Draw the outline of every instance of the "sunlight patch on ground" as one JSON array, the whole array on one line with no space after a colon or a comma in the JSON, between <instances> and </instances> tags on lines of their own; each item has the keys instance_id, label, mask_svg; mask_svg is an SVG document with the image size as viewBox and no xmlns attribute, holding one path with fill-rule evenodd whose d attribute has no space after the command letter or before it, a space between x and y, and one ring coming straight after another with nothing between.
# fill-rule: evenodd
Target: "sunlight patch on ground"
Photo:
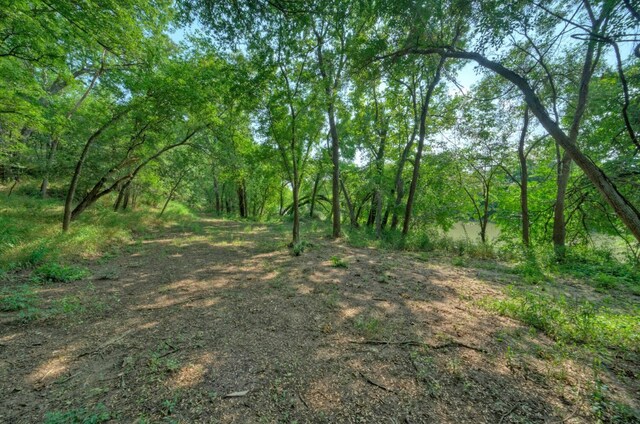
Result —
<instances>
[{"instance_id":1,"label":"sunlight patch on ground","mask_svg":"<svg viewBox=\"0 0 640 424\"><path fill-rule=\"evenodd\" d=\"M27 377L27 381L35 385L45 384L56 379L69 370L70 357L69 353L64 355L52 358L41 365Z\"/></svg>"},{"instance_id":2,"label":"sunlight patch on ground","mask_svg":"<svg viewBox=\"0 0 640 424\"><path fill-rule=\"evenodd\" d=\"M177 389L191 387L196 386L204 381L204 377L206 374L206 367L202 364L187 364L178 371L177 374L169 383L172 387Z\"/></svg>"}]
</instances>

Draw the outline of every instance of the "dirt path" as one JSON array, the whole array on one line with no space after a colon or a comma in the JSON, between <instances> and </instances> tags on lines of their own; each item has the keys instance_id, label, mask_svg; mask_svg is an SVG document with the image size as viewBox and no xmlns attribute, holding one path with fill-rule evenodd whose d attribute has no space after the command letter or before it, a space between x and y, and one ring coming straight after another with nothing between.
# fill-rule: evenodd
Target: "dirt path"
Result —
<instances>
[{"instance_id":1,"label":"dirt path","mask_svg":"<svg viewBox=\"0 0 640 424\"><path fill-rule=\"evenodd\" d=\"M11 317L0 323L0 421L8 423L41 422L48 411L72 411L78 416L111 417L112 422L249 423L297 422L358 423L444 423L587 422L581 364L546 357L551 341L528 331L511 320L493 315L475 306L474 300L499 294L499 283L480 282L471 271L431 261L425 262L407 254L353 248L318 237L302 257L292 257L286 248L283 233L266 226L205 219L189 231L172 230L152 235L132 246L128 254L92 266L93 280L48 288L42 295L53 300L80 293L81 311L24 324ZM225 398L236 391L239 397Z\"/></svg>"}]
</instances>

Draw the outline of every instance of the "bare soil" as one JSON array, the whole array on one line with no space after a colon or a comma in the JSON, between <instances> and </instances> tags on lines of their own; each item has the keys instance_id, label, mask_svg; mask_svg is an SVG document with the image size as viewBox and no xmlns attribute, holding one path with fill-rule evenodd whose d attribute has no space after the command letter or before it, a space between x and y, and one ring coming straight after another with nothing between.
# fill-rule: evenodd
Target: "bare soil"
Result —
<instances>
[{"instance_id":1,"label":"bare soil","mask_svg":"<svg viewBox=\"0 0 640 424\"><path fill-rule=\"evenodd\" d=\"M318 236L301 257L294 257L286 247L287 235L280 228L204 218L192 229L176 228L146 235L117 257L90 264L93 278L69 284L48 285L39 290L45 304L71 296L82 304L81 309L24 323L15 312L0 314L0 423L42 423L47 412L94 408L101 403L112 417L110 422L249 423L580 423L595 422L589 401L592 381L591 364L579 358L557 357L553 341L511 319L497 316L476 305L485 296L502 296L503 285L510 280L503 275L450 266L446 259L425 259L413 254L356 248ZM638 402L638 386L622 383L613 371L604 376L610 392L630 403Z\"/></svg>"}]
</instances>

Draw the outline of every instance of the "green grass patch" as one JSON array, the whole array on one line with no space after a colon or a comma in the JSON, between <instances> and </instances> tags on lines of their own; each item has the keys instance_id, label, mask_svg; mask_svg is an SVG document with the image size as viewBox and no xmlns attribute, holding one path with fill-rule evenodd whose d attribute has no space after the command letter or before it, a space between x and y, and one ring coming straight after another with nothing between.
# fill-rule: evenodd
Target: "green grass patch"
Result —
<instances>
[{"instance_id":1,"label":"green grass patch","mask_svg":"<svg viewBox=\"0 0 640 424\"><path fill-rule=\"evenodd\" d=\"M503 299L486 298L481 301L482 305L503 315L515 318L543 332L558 341L582 344L597 348L609 348L640 352L640 307L635 306L625 311L614 310L608 307L597 305L591 301L571 299L565 296L556 296L544 295L512 288L507 289L507 297Z\"/></svg>"},{"instance_id":2,"label":"green grass patch","mask_svg":"<svg viewBox=\"0 0 640 424\"><path fill-rule=\"evenodd\" d=\"M184 206L174 201L168 208L163 217L159 218L154 210L147 208L125 212L113 212L109 199L90 208L76 221L72 222L70 230L62 234L61 227L63 208L62 202L54 199L38 199L26 196L13 195L4 199L0 205L0 270L7 272L18 269L31 269L50 262L65 262L98 258L105 254L112 254L114 250L131 242L134 234L147 233L155 228L176 225L182 225L197 233L203 232L202 227L194 221L198 218Z\"/></svg>"},{"instance_id":3,"label":"green grass patch","mask_svg":"<svg viewBox=\"0 0 640 424\"><path fill-rule=\"evenodd\" d=\"M59 411L49 412L45 414L44 423L47 424L98 424L106 422L114 418L105 405L101 403L90 409L82 408L65 411Z\"/></svg>"},{"instance_id":4,"label":"green grass patch","mask_svg":"<svg viewBox=\"0 0 640 424\"><path fill-rule=\"evenodd\" d=\"M32 309L36 307L38 298L32 287L27 285L23 285L14 289L5 288L0 291L0 311L5 312L12 312Z\"/></svg>"},{"instance_id":5,"label":"green grass patch","mask_svg":"<svg viewBox=\"0 0 640 424\"><path fill-rule=\"evenodd\" d=\"M37 268L33 273L32 278L34 282L45 283L67 283L80 280L90 275L89 271L85 268L70 266L65 266L54 262L50 262Z\"/></svg>"}]
</instances>

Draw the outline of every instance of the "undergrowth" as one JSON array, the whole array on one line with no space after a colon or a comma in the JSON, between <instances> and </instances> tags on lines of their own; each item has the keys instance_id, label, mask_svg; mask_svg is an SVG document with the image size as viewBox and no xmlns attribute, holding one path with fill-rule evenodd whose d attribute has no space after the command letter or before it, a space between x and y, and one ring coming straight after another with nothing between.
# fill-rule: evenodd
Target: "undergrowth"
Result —
<instances>
[{"instance_id":1,"label":"undergrowth","mask_svg":"<svg viewBox=\"0 0 640 424\"><path fill-rule=\"evenodd\" d=\"M71 229L66 233L61 232L62 205L60 201L49 199L37 199L25 196L14 195L7 197L3 196L0 206L0 269L4 271L31 269L50 262L67 262L98 257L132 241L132 234L137 233L144 233L157 227L172 225L190 225L194 222L192 213L185 207L177 203L172 203L161 219L154 211L147 209L116 213L111 208L109 204L99 204L88 210L77 221L72 222Z\"/></svg>"},{"instance_id":2,"label":"undergrowth","mask_svg":"<svg viewBox=\"0 0 640 424\"><path fill-rule=\"evenodd\" d=\"M535 328L544 332L556 340L566 343L576 343L586 345L597 349L606 348L625 350L640 353L640 306L636 305L626 310L619 310L587 300L572 299L564 295L557 296L537 293L527 290L519 289L512 286L506 291L507 297L503 299L487 298L481 301L482 305L503 315L515 318Z\"/></svg>"}]
</instances>

